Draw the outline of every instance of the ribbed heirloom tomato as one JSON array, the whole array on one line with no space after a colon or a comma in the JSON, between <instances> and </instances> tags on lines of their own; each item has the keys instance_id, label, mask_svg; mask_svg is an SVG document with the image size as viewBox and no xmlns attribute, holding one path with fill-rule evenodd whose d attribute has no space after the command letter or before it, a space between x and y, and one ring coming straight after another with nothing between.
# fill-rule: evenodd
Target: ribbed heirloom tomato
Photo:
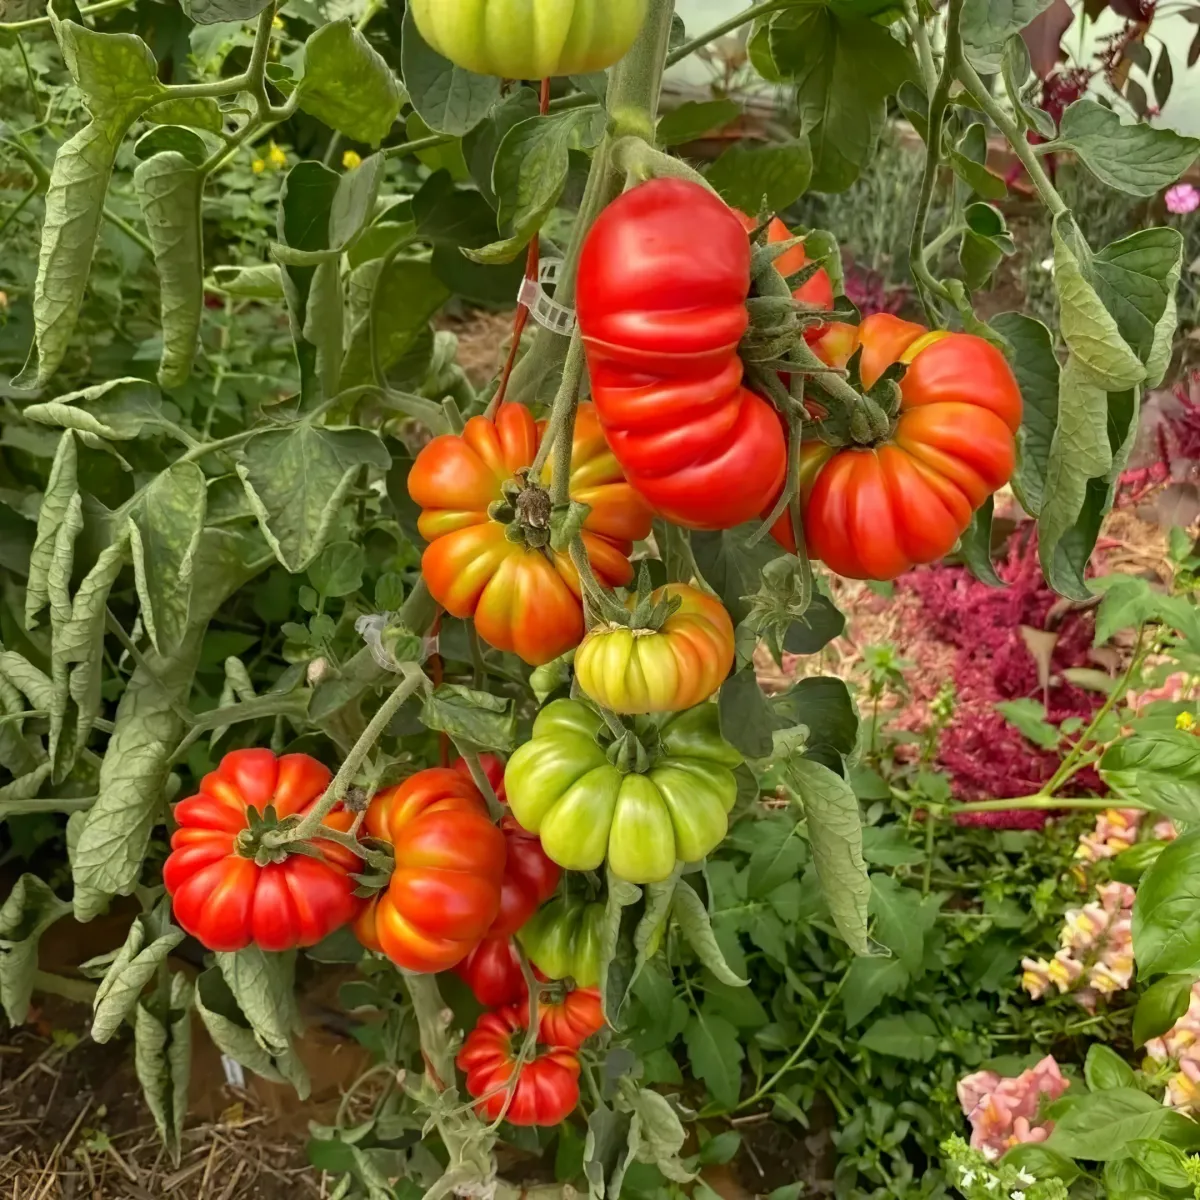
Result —
<instances>
[{"instance_id":1,"label":"ribbed heirloom tomato","mask_svg":"<svg viewBox=\"0 0 1200 1200\"><path fill-rule=\"evenodd\" d=\"M890 435L874 446L836 449L822 442L806 442L802 448L801 491L808 551L845 577L888 580L915 566L946 556L969 525L975 510L1010 479L1015 464L1015 436L1023 417L1020 387L1000 350L975 335L934 331L888 314L874 314L857 327L832 324L813 347L829 365L844 366L861 346L860 374L863 386L869 389L892 363L906 363L899 414ZM789 551L795 546L787 513L772 531Z\"/></svg>"},{"instance_id":2,"label":"ribbed heirloom tomato","mask_svg":"<svg viewBox=\"0 0 1200 1200\"><path fill-rule=\"evenodd\" d=\"M539 79L550 76L585 74L612 67L630 49L645 19L649 0L411 0L411 8L422 36L437 52L469 71L515 79Z\"/></svg>"},{"instance_id":3,"label":"ribbed heirloom tomato","mask_svg":"<svg viewBox=\"0 0 1200 1200\"><path fill-rule=\"evenodd\" d=\"M391 843L396 861L387 890L372 899L354 926L361 943L383 953L403 969L425 973L446 970L457 964L484 938L499 912L506 857L505 837L491 821L483 798L470 780L450 768L430 768L373 797L363 822L368 834Z\"/></svg>"},{"instance_id":4,"label":"ribbed heirloom tomato","mask_svg":"<svg viewBox=\"0 0 1200 1200\"><path fill-rule=\"evenodd\" d=\"M488 931L488 937L509 936L525 925L542 903L555 893L561 874L561 868L546 855L538 838L524 830L510 813L500 822L506 845L506 858L499 911Z\"/></svg>"},{"instance_id":5,"label":"ribbed heirloom tomato","mask_svg":"<svg viewBox=\"0 0 1200 1200\"><path fill-rule=\"evenodd\" d=\"M524 998L527 992L525 981L515 946L511 937L487 937L483 939L474 950L453 969L467 984L480 1004L488 1008L514 1003Z\"/></svg>"},{"instance_id":6,"label":"ribbed heirloom tomato","mask_svg":"<svg viewBox=\"0 0 1200 1200\"><path fill-rule=\"evenodd\" d=\"M422 557L422 572L432 595L452 616L474 619L479 635L498 649L514 652L531 665L543 665L577 645L585 632L578 575L567 553L551 550L543 528L541 539L510 540L515 527L524 528L521 510L528 495L530 506L546 506L529 519L549 521L548 495L534 487L516 498L515 513L508 525L490 515L506 504L503 486L534 461L543 431L523 405L504 404L494 420L472 417L462 434L436 437L419 454L409 474L410 497L423 508L417 525L429 544ZM580 405L574 433L570 496L591 508L582 530L583 543L596 576L606 587L625 586L633 577L628 557L633 542L646 537L651 529L650 509L627 482L607 445L591 404ZM553 476L548 463L540 482L548 486Z\"/></svg>"},{"instance_id":7,"label":"ribbed heirloom tomato","mask_svg":"<svg viewBox=\"0 0 1200 1200\"><path fill-rule=\"evenodd\" d=\"M786 442L778 415L768 402L742 385L743 367L737 347L748 326L751 248L741 217L701 185L676 179L657 179L627 191L601 214L584 242L577 280L577 315L585 345L595 405L611 448L631 484L663 515L677 524L698 529L726 529L757 517L778 496L786 471Z\"/></svg>"},{"instance_id":8,"label":"ribbed heirloom tomato","mask_svg":"<svg viewBox=\"0 0 1200 1200\"><path fill-rule=\"evenodd\" d=\"M237 951L253 943L272 952L315 944L354 917L362 905L353 895L357 885L349 876L362 868L361 860L349 850L332 842L318 841L323 859L297 853L262 866L238 851L249 834L251 808L261 816L271 807L278 819L306 813L324 793L333 775L326 766L304 754L277 756L268 749L243 749L226 754L215 771L204 777L198 794L176 804L173 815L178 826L171 839L172 851L163 868L164 883L180 926L212 951ZM324 819L329 827L346 832L354 820L352 814L338 808Z\"/></svg>"},{"instance_id":9,"label":"ribbed heirloom tomato","mask_svg":"<svg viewBox=\"0 0 1200 1200\"><path fill-rule=\"evenodd\" d=\"M551 1046L577 1049L590 1037L605 1027L600 991L595 988L576 987L558 1001L538 1005L539 1041Z\"/></svg>"},{"instance_id":10,"label":"ribbed heirloom tomato","mask_svg":"<svg viewBox=\"0 0 1200 1200\"><path fill-rule=\"evenodd\" d=\"M731 618L719 600L686 584L670 584L654 592L651 599L655 604L670 596L682 602L659 630L635 629L615 624L594 626L577 651L574 665L579 685L585 693L603 707L625 715L682 711L709 699L722 685L734 661L735 637Z\"/></svg>"},{"instance_id":11,"label":"ribbed heirloom tomato","mask_svg":"<svg viewBox=\"0 0 1200 1200\"><path fill-rule=\"evenodd\" d=\"M550 980L572 979L578 987L593 987L599 982L601 943L605 909L601 903L588 903L577 897L559 897L546 904L517 936L532 964Z\"/></svg>"},{"instance_id":12,"label":"ribbed heirloom tomato","mask_svg":"<svg viewBox=\"0 0 1200 1200\"><path fill-rule=\"evenodd\" d=\"M527 1022L527 1013L522 1009L507 1007L495 1012L484 1013L466 1039L455 1063L465 1073L468 1093L478 1100L475 1111L493 1122L504 1112L506 1121L519 1126L554 1126L566 1119L578 1104L580 1064L574 1052L554 1047L521 1066L514 1086L510 1087ZM510 1090L512 1099L504 1111Z\"/></svg>"}]
</instances>

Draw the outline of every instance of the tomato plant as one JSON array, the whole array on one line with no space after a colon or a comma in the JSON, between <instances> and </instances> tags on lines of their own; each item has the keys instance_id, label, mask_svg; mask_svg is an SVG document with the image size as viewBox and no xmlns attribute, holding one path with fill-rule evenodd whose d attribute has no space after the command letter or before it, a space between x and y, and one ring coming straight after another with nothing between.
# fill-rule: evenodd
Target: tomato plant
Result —
<instances>
[{"instance_id":1,"label":"tomato plant","mask_svg":"<svg viewBox=\"0 0 1200 1200\"><path fill-rule=\"evenodd\" d=\"M571 979L580 988L594 988L599 981L602 932L604 909L600 904L584 902L581 898L559 897L547 904L521 930L518 937L532 964L551 980Z\"/></svg>"}]
</instances>

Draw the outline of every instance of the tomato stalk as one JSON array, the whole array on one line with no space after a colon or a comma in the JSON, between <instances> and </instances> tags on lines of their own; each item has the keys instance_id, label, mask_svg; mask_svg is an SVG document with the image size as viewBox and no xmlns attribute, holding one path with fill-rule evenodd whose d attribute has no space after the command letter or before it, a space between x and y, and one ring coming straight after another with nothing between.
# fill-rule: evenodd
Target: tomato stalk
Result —
<instances>
[{"instance_id":1,"label":"tomato stalk","mask_svg":"<svg viewBox=\"0 0 1200 1200\"><path fill-rule=\"evenodd\" d=\"M683 160L656 149L641 137L632 135L620 138L614 142L611 151L611 158L614 169L623 172L626 178L626 189L652 178L676 178L695 183L716 194L715 190L706 178Z\"/></svg>"}]
</instances>

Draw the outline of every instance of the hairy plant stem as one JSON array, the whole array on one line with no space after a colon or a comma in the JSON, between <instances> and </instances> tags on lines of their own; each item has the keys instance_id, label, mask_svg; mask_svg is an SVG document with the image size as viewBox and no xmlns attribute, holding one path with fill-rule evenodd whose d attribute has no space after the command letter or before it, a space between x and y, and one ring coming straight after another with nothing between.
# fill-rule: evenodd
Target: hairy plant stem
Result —
<instances>
[{"instance_id":1,"label":"hairy plant stem","mask_svg":"<svg viewBox=\"0 0 1200 1200\"><path fill-rule=\"evenodd\" d=\"M938 74L934 60L927 28L921 18L916 0L905 0L905 16L916 51L922 74L923 83L928 96L932 96L938 84Z\"/></svg>"},{"instance_id":2,"label":"hairy plant stem","mask_svg":"<svg viewBox=\"0 0 1200 1200\"><path fill-rule=\"evenodd\" d=\"M938 325L937 314L930 300L931 294L946 302L952 302L952 297L943 284L934 278L927 265L924 252L928 216L941 165L942 133L950 91L960 64L962 45L959 31L963 0L948 0L946 50L941 74L929 100L926 136L926 161L910 243L910 266L929 325Z\"/></svg>"},{"instance_id":3,"label":"hairy plant stem","mask_svg":"<svg viewBox=\"0 0 1200 1200\"><path fill-rule=\"evenodd\" d=\"M265 71L275 15L275 4L270 2L259 16L249 62L246 71L239 75L206 83L170 85L166 90L166 94L155 99L154 104L168 100L198 98L218 98L236 94L242 91L250 92L255 98L261 118L264 108L270 110L265 91Z\"/></svg>"},{"instance_id":4,"label":"hairy plant stem","mask_svg":"<svg viewBox=\"0 0 1200 1200\"><path fill-rule=\"evenodd\" d=\"M15 22L0 22L0 31L18 33L51 27L52 20L48 15ZM80 15L85 17L92 16L99 16L131 6L136 0L101 0L103 2L80 8Z\"/></svg>"},{"instance_id":5,"label":"hairy plant stem","mask_svg":"<svg viewBox=\"0 0 1200 1200\"><path fill-rule=\"evenodd\" d=\"M531 478L538 481L552 449L555 451L552 484L552 504L566 504L569 500L569 482L573 444L573 431L585 365L582 337L577 328L572 334L563 368L563 374L537 454L529 473ZM563 436L563 430L568 430L569 436Z\"/></svg>"},{"instance_id":6,"label":"hairy plant stem","mask_svg":"<svg viewBox=\"0 0 1200 1200\"><path fill-rule=\"evenodd\" d=\"M756 4L684 43L669 54L666 60L666 67L672 66L721 37L760 17L795 6L796 0L763 0Z\"/></svg>"},{"instance_id":7,"label":"hairy plant stem","mask_svg":"<svg viewBox=\"0 0 1200 1200\"><path fill-rule=\"evenodd\" d=\"M293 829L269 831L263 835L263 845L269 848L281 846L290 842L310 839L320 831L324 819L344 797L360 767L389 723L406 700L429 682L424 673L415 663L403 663L401 667L402 679L378 710L343 761L337 773L321 798L299 823Z\"/></svg>"}]
</instances>

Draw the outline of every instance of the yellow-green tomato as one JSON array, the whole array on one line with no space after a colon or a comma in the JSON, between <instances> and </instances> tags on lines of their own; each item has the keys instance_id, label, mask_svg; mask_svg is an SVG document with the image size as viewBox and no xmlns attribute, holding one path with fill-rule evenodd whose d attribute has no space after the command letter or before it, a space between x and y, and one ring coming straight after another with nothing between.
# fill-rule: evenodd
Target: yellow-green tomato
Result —
<instances>
[{"instance_id":1,"label":"yellow-green tomato","mask_svg":"<svg viewBox=\"0 0 1200 1200\"><path fill-rule=\"evenodd\" d=\"M555 897L546 903L516 935L532 964L550 979L556 980L572 977L577 987L596 987L600 977L600 958L605 910L603 903L585 903L581 898Z\"/></svg>"},{"instance_id":2,"label":"yellow-green tomato","mask_svg":"<svg viewBox=\"0 0 1200 1200\"><path fill-rule=\"evenodd\" d=\"M645 19L649 0L409 0L419 31L429 45L458 66L476 73L514 79L532 79L589 73L609 68L629 51Z\"/></svg>"},{"instance_id":3,"label":"yellow-green tomato","mask_svg":"<svg viewBox=\"0 0 1200 1200\"><path fill-rule=\"evenodd\" d=\"M517 750L506 767L505 786L510 809L524 829L538 834L547 856L569 870L594 870L606 861L616 877L639 884L666 880L678 861L694 862L702 859L723 840L738 787L732 770L743 761L737 750L721 737L716 706L707 703L669 718L663 725L648 769L644 773L624 772L611 763L599 739L605 723L592 709L577 701L557 700L543 708L534 724L532 739Z\"/></svg>"},{"instance_id":4,"label":"yellow-green tomato","mask_svg":"<svg viewBox=\"0 0 1200 1200\"><path fill-rule=\"evenodd\" d=\"M612 711L628 715L683 711L707 701L721 686L733 665L735 650L735 632L729 613L715 597L689 585L672 583L654 592L651 599L655 604L669 597L679 601L679 605L658 630L631 628L615 624L594 627L576 651L574 667L580 687L593 700Z\"/></svg>"}]
</instances>

